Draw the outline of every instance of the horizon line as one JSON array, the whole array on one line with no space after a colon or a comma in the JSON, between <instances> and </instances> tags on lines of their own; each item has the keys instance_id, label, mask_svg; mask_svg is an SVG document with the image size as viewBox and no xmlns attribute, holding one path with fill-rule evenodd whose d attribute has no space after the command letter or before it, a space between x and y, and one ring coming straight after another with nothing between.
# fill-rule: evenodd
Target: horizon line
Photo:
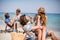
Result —
<instances>
[{"instance_id":1,"label":"horizon line","mask_svg":"<svg viewBox=\"0 0 60 40\"><path fill-rule=\"evenodd\" d=\"M56 13L50 12L49 13L45 12L48 14L60 14L60 13ZM20 12L23 13L38 13L36 12ZM17 13L15 12L2 12L5 13Z\"/></svg>"}]
</instances>

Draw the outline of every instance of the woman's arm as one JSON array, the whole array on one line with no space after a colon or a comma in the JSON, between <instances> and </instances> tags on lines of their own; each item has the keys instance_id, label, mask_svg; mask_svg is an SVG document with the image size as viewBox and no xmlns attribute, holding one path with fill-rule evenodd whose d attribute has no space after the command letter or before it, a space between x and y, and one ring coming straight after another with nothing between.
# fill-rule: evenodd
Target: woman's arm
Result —
<instances>
[{"instance_id":1,"label":"woman's arm","mask_svg":"<svg viewBox=\"0 0 60 40\"><path fill-rule=\"evenodd\" d=\"M40 26L40 16L38 14L37 19L37 26Z\"/></svg>"},{"instance_id":2,"label":"woman's arm","mask_svg":"<svg viewBox=\"0 0 60 40\"><path fill-rule=\"evenodd\" d=\"M48 21L48 17L46 16L45 15L46 19L45 23L46 21L46 25Z\"/></svg>"}]
</instances>

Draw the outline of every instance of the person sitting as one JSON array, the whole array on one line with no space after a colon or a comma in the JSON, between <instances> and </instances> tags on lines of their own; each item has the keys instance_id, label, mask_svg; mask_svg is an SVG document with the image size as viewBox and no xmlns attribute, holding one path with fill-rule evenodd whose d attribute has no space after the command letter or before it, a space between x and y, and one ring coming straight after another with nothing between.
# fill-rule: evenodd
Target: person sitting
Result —
<instances>
[{"instance_id":1,"label":"person sitting","mask_svg":"<svg viewBox=\"0 0 60 40\"><path fill-rule=\"evenodd\" d=\"M22 32L23 34L23 30L20 23L19 24L19 19L22 14L21 15L21 11L18 7L18 9L16 9L16 13L14 17L12 19L15 21L13 22L17 24L16 30L19 32Z\"/></svg>"},{"instance_id":2,"label":"person sitting","mask_svg":"<svg viewBox=\"0 0 60 40\"><path fill-rule=\"evenodd\" d=\"M5 23L8 24L6 25L10 27L10 29L13 29L14 23L15 22L11 22L10 16L9 13L5 13L4 17L5 15Z\"/></svg>"},{"instance_id":3,"label":"person sitting","mask_svg":"<svg viewBox=\"0 0 60 40\"><path fill-rule=\"evenodd\" d=\"M16 13L13 19L18 22L20 17L22 14L20 12L22 11L19 9L20 8L16 9Z\"/></svg>"},{"instance_id":4,"label":"person sitting","mask_svg":"<svg viewBox=\"0 0 60 40\"><path fill-rule=\"evenodd\" d=\"M21 17L20 15L20 21L19 19L20 23L25 31L27 35L31 36L29 37L34 36L35 36L35 34L33 32L35 30L41 28L38 26L30 26L32 21L29 21L26 15L22 15ZM39 18L41 17L38 17L38 21L36 22L39 22ZM33 40L34 37L31 39ZM33 31L32 31L32 30L33 30Z\"/></svg>"}]
</instances>

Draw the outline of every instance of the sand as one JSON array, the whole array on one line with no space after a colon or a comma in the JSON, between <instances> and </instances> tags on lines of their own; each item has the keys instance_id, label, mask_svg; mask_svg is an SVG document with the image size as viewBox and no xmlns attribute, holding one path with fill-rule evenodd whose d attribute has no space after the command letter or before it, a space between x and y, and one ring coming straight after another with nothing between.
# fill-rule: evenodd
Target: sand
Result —
<instances>
[{"instance_id":1,"label":"sand","mask_svg":"<svg viewBox=\"0 0 60 40\"><path fill-rule=\"evenodd\" d=\"M24 36L25 37L22 33L10 32L12 33L0 33L0 40L24 40Z\"/></svg>"},{"instance_id":2,"label":"sand","mask_svg":"<svg viewBox=\"0 0 60 40\"><path fill-rule=\"evenodd\" d=\"M24 34L20 33L12 32L11 35L12 40L24 40L25 37Z\"/></svg>"},{"instance_id":3,"label":"sand","mask_svg":"<svg viewBox=\"0 0 60 40\"><path fill-rule=\"evenodd\" d=\"M0 40L24 40L24 36L25 37L22 33L10 32L12 33L0 33ZM59 38L60 38L60 32L58 32L54 31L55 35ZM51 40L50 38L49 40Z\"/></svg>"}]
</instances>

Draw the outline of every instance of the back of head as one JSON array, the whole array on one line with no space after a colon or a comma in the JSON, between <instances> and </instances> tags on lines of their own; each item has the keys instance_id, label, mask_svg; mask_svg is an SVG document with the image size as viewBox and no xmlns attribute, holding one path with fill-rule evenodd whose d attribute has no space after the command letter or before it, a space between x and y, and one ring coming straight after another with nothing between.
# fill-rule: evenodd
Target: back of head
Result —
<instances>
[{"instance_id":1,"label":"back of head","mask_svg":"<svg viewBox=\"0 0 60 40\"><path fill-rule=\"evenodd\" d=\"M25 13L24 15L20 16L20 19L19 20L21 25L23 26L27 24L28 20L26 17Z\"/></svg>"},{"instance_id":2,"label":"back of head","mask_svg":"<svg viewBox=\"0 0 60 40\"><path fill-rule=\"evenodd\" d=\"M9 16L10 18L9 13L5 13L4 17L5 15L5 18L9 18Z\"/></svg>"}]
</instances>

